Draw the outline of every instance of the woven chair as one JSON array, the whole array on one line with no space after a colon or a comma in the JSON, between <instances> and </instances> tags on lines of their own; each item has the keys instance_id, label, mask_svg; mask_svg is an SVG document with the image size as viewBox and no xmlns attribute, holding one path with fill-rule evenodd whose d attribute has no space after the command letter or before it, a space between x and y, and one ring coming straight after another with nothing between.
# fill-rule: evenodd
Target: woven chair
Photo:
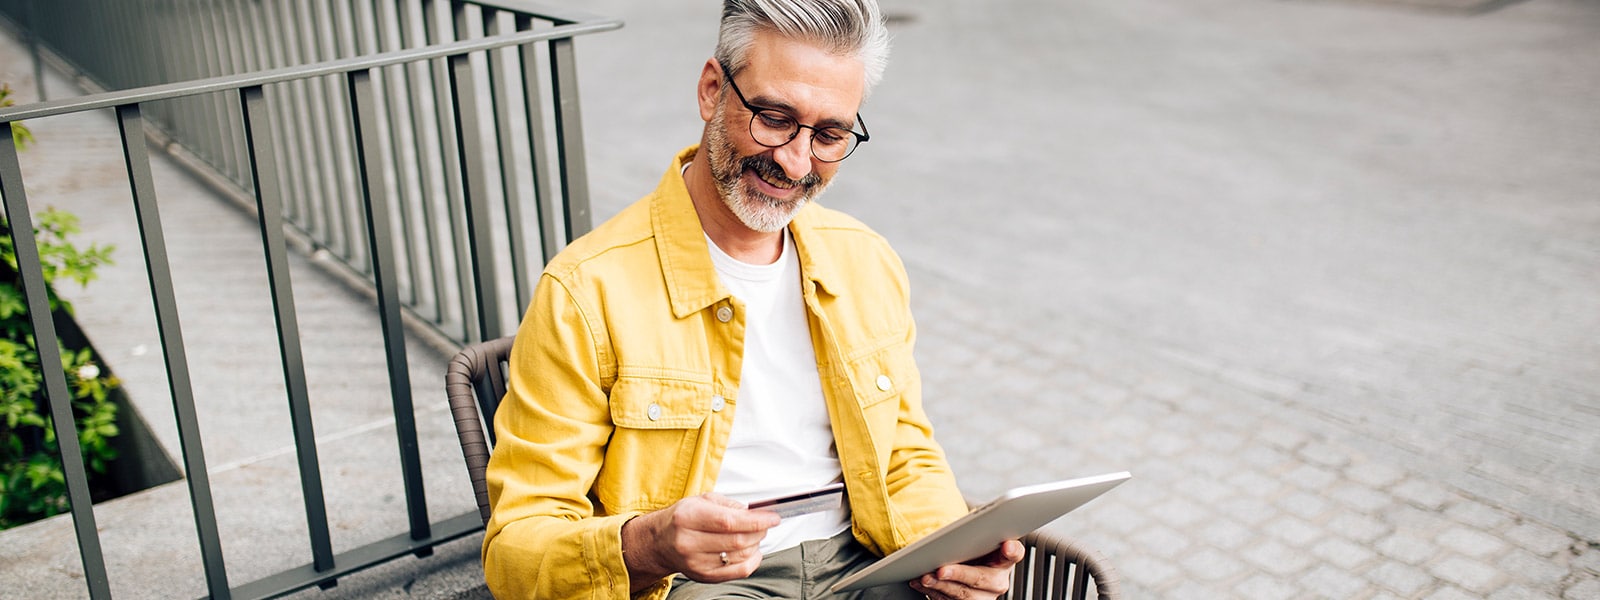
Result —
<instances>
[{"instance_id":1,"label":"woven chair","mask_svg":"<svg viewBox=\"0 0 1600 600\"><path fill-rule=\"evenodd\" d=\"M481 516L487 522L490 512L485 473L494 439L492 428L484 425L493 422L493 415L506 389L507 362L514 338L509 336L463 348L449 363L446 376L446 391ZM1117 572L1101 554L1074 541L1041 530L1022 537L1027 556L1016 566L1011 592L1004 597L1014 600L1084 600L1089 597L1110 600L1122 598Z\"/></svg>"}]
</instances>

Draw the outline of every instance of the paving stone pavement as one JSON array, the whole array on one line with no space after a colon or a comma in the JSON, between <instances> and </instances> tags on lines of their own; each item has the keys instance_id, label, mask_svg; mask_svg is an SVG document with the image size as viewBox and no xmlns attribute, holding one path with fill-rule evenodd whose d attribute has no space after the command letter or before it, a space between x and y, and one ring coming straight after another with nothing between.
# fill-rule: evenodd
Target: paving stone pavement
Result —
<instances>
[{"instance_id":1,"label":"paving stone pavement","mask_svg":"<svg viewBox=\"0 0 1600 600\"><path fill-rule=\"evenodd\" d=\"M1107 553L1125 577L1130 598L1592 598L1600 577L1600 545L1441 484L1435 476L1399 467L1362 448L1330 440L1327 434L1297 425L1291 408L1209 373L1155 357L1135 355L1107 331L1018 326L995 328L996 321L1020 321L1017 303L987 295L960 296L953 286L929 285L932 274L912 272L919 286L920 358L929 398L958 397L972 402L928 402L967 493L985 498L1014 485L1120 469L1133 471L1135 480L1051 526ZM1025 323L1049 315L1020 313Z\"/></svg>"}]
</instances>

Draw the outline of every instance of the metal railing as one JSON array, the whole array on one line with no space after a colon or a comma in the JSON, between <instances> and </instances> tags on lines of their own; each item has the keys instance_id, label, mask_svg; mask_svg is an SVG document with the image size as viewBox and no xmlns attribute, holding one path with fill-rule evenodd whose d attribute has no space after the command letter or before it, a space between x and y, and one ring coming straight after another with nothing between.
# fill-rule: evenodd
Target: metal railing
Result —
<instances>
[{"instance_id":1,"label":"metal railing","mask_svg":"<svg viewBox=\"0 0 1600 600\"><path fill-rule=\"evenodd\" d=\"M621 27L620 21L501 2L344 0L332 2L217 0L211 17L239 19L248 11L261 11L257 35L230 39L218 57L247 72L0 109L0 140L9 140L14 122L96 110L115 112L168 376L208 592L214 598L274 596L335 581L340 577L406 554L427 555L433 547L482 528L476 511L430 523L426 510L406 354L403 314L409 311L435 325L458 325L450 337L466 341L504 336L502 308L524 306L537 265L590 227L572 38ZM183 338L146 138L153 124L248 193L262 236L310 539L311 564L237 586L230 584L224 563ZM288 261L292 239L299 235L371 279L384 340L410 530L336 555L331 546ZM49 307L19 158L13 144L0 141L0 191L16 253L68 487L73 523L90 596L106 599L110 590ZM60 5L76 19L103 18L115 26L107 36L131 35L143 6L161 14L146 25L195 9L194 1L108 2L104 18L77 0L34 3L30 18L51 50L86 73L148 70L159 78L192 78L198 71L149 67L148 53L167 52L153 45L104 65L56 46L52 36L65 35L40 6ZM291 13L309 6L394 15L389 34L426 33L422 47L400 48L373 29L290 31L309 22ZM171 22L156 31L202 56L225 42L214 34L178 32L182 27ZM297 44L314 64L274 67L282 52ZM513 290L501 290L496 254L511 256ZM0 10L17 9L18 0L3 0ZM540 57L548 58L548 75L540 76ZM522 213L527 203L537 208L536 219ZM272 12L294 18L273 21Z\"/></svg>"},{"instance_id":2,"label":"metal railing","mask_svg":"<svg viewBox=\"0 0 1600 600\"><path fill-rule=\"evenodd\" d=\"M514 204L508 217L538 222L535 236L515 236L512 272L524 272L523 249L535 243L551 254L575 228L586 228L590 212L570 43L485 53L484 59L419 61L375 71L386 157L403 157L408 168L381 173L399 203L397 234L432 243L400 247L396 265L401 303L411 315L456 344L489 338L471 301L470 258L461 232L472 225L460 209L464 198L547 197L559 188L568 214L527 214ZM35 56L50 56L100 90L128 89L305 65L597 20L594 16L505 0L0 0L0 13L25 30ZM358 202L357 158L347 124L351 118L339 76L302 78L263 89L271 104L270 137L277 141L277 184L286 198L283 218L291 234L359 279L375 277ZM244 111L236 94L194 94L144 106L143 117L156 143L224 194L252 204L256 184L245 143ZM547 61L554 70L548 89L536 78L520 77L519 68ZM484 106L457 124L452 102ZM527 279L516 280L514 306L522 306L531 290ZM545 120L538 111L527 106L545 106L554 113ZM518 145L519 138L546 142Z\"/></svg>"}]
</instances>

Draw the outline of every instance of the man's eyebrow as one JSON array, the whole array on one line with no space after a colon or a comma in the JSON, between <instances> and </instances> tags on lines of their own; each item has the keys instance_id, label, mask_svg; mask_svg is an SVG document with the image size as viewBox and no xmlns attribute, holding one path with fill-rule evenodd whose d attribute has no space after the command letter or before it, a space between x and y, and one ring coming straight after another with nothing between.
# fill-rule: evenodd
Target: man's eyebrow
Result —
<instances>
[{"instance_id":1,"label":"man's eyebrow","mask_svg":"<svg viewBox=\"0 0 1600 600\"><path fill-rule=\"evenodd\" d=\"M749 104L761 109L774 110L784 113L790 117L795 119L795 114L799 112L793 105L781 100L775 100L759 95L747 99ZM819 127L836 127L848 130L854 128L854 121L834 118L825 118L811 125Z\"/></svg>"}]
</instances>

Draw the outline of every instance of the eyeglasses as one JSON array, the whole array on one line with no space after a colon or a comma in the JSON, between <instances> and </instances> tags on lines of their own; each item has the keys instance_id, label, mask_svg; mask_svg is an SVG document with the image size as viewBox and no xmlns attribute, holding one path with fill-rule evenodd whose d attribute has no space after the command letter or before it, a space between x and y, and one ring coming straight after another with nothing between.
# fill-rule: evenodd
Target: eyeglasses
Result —
<instances>
[{"instance_id":1,"label":"eyeglasses","mask_svg":"<svg viewBox=\"0 0 1600 600\"><path fill-rule=\"evenodd\" d=\"M812 155L822 162L831 163L842 161L850 155L858 145L871 139L864 122L858 112L856 119L863 129L859 133L847 128L832 126L819 127L801 124L792 116L779 110L759 107L751 104L744 96L725 67L719 64L726 80L741 102L752 114L749 130L752 137L758 144L770 148L782 147L794 139L802 128L811 130L810 147Z\"/></svg>"}]
</instances>

